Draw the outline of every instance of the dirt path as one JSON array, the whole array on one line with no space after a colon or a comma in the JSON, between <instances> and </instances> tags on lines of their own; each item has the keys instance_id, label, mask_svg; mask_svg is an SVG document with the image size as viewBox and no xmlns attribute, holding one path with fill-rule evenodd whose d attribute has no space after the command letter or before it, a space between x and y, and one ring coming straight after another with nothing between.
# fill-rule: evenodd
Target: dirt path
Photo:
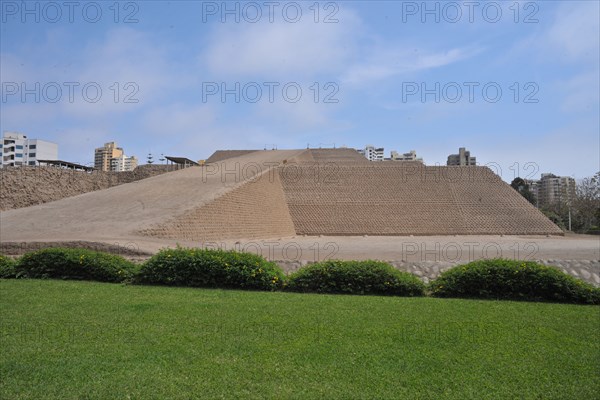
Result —
<instances>
[{"instance_id":1,"label":"dirt path","mask_svg":"<svg viewBox=\"0 0 600 400\"><path fill-rule=\"evenodd\" d=\"M201 247L245 251L261 254L270 260L295 261L305 261L309 262L332 258L341 259L373 259L415 262L431 261L436 262L466 262L476 259L498 257L533 260L600 260L600 237L588 235L568 235L564 237L519 236L427 236L405 237L326 237L302 236L261 240L248 240L201 242L190 242L142 237L124 237L100 238L86 244L80 241L57 239L43 242L32 240L17 242L4 242L0 244L0 250L8 254L21 254L26 251L47 246L51 243L64 246L83 247L143 258L165 247L174 247L178 244L188 247Z\"/></svg>"}]
</instances>

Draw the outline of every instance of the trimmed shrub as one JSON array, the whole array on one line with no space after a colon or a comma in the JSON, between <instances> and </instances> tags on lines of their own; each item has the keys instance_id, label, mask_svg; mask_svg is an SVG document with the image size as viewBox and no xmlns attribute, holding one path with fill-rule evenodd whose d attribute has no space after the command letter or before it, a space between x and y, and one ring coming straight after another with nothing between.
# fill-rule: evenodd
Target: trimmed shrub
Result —
<instances>
[{"instance_id":1,"label":"trimmed shrub","mask_svg":"<svg viewBox=\"0 0 600 400\"><path fill-rule=\"evenodd\" d=\"M600 304L600 289L592 285L568 275L554 267L542 265L535 262L501 259L491 259L475 261L464 265L460 265L444 272L435 280L430 283L429 288L433 296L442 297L521 300L589 304Z\"/></svg>"},{"instance_id":2,"label":"trimmed shrub","mask_svg":"<svg viewBox=\"0 0 600 400\"><path fill-rule=\"evenodd\" d=\"M164 249L152 257L144 264L135 278L135 283L177 286L264 290L274 290L280 287L285 277L281 268L273 262L269 262L262 257L251 253L206 249L189 249L179 247L175 249Z\"/></svg>"},{"instance_id":3,"label":"trimmed shrub","mask_svg":"<svg viewBox=\"0 0 600 400\"><path fill-rule=\"evenodd\" d=\"M27 253L20 258L15 268L17 278L27 278L87 280L106 282L122 282L131 278L135 269L135 264L119 256L80 248L69 249L65 248L49 248Z\"/></svg>"},{"instance_id":4,"label":"trimmed shrub","mask_svg":"<svg viewBox=\"0 0 600 400\"><path fill-rule=\"evenodd\" d=\"M425 285L418 277L406 272L399 271L389 264L384 262L370 260L366 261L350 261L330 260L309 265L300 269L289 277L286 286L287 290L299 292L333 293L348 294L369 294L407 296L424 296Z\"/></svg>"},{"instance_id":5,"label":"trimmed shrub","mask_svg":"<svg viewBox=\"0 0 600 400\"><path fill-rule=\"evenodd\" d=\"M10 278L14 278L16 274L15 271L15 264L14 260L8 257L1 254L0 255L0 278L6 279Z\"/></svg>"}]
</instances>

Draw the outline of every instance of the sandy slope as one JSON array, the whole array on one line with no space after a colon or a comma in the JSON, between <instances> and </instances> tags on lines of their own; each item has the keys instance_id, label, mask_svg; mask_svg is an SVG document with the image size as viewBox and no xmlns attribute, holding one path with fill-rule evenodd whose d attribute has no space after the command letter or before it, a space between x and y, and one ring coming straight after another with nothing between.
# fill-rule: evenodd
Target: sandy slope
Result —
<instances>
[{"instance_id":1,"label":"sandy slope","mask_svg":"<svg viewBox=\"0 0 600 400\"><path fill-rule=\"evenodd\" d=\"M240 185L246 180L257 174L264 173L269 167L274 166L301 154L305 150L280 150L258 152L230 159L225 163L218 163L168 173L128 184L88 193L36 206L12 210L0 213L0 241L65 240L91 240L123 237L134 240L139 230L151 225L163 222L209 202Z\"/></svg>"},{"instance_id":2,"label":"sandy slope","mask_svg":"<svg viewBox=\"0 0 600 400\"><path fill-rule=\"evenodd\" d=\"M227 197L251 178L268 173L267 169L296 161L317 162L330 159L332 155L325 152L308 152L304 150L269 150L250 153L205 166L176 171L135 182L39 205L0 213L0 242L65 242L84 241L104 243L114 246L152 253L163 247L172 247L179 243L185 246L207 246L258 252L272 259L313 261L326 258L403 260L428 261L457 259L463 261L473 258L500 256L513 258L600 260L600 238L580 235L562 237L485 235L481 236L314 236L284 235L254 240L241 238L213 241L209 243L178 238L145 237L137 232L153 226L165 224L194 212L202 206ZM351 154L336 153L340 163L353 162ZM228 223L238 222L234 219Z\"/></svg>"}]
</instances>

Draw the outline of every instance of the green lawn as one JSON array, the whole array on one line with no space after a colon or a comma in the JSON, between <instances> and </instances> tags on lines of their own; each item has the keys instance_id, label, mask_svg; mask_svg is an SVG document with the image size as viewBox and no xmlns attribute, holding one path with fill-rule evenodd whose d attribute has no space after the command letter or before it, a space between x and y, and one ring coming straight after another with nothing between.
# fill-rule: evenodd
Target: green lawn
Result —
<instances>
[{"instance_id":1,"label":"green lawn","mask_svg":"<svg viewBox=\"0 0 600 400\"><path fill-rule=\"evenodd\" d=\"M0 399L101 399L284 398L347 399L355 398L434 399L593 399L600 393L600 307L539 303L507 302L419 298L341 296L133 286L87 282L28 280L0 280Z\"/></svg>"}]
</instances>

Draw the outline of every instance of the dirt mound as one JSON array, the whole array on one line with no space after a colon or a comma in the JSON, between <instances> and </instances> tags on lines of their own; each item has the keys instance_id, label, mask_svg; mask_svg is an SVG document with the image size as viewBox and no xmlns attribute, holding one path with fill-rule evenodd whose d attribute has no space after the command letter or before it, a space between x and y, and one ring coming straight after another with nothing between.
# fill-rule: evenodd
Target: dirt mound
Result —
<instances>
[{"instance_id":1,"label":"dirt mound","mask_svg":"<svg viewBox=\"0 0 600 400\"><path fill-rule=\"evenodd\" d=\"M256 151L217 162L168 173L31 207L6 211L0 214L0 234L3 241L63 241L172 243L178 241L197 245L199 241L224 239L277 238L298 234L319 235L471 235L486 234L561 235L562 231L486 167L428 167L416 162L368 162L352 149L321 149L315 150L292 150Z\"/></svg>"},{"instance_id":2,"label":"dirt mound","mask_svg":"<svg viewBox=\"0 0 600 400\"><path fill-rule=\"evenodd\" d=\"M265 173L302 153L296 150L251 153L228 162L188 168L117 186L26 208L10 210L0 213L0 233L3 241L28 241L71 240L102 241L127 240L140 236L139 232L169 223L205 205L215 201L254 177ZM222 214L232 224L239 223L239 229L244 230L242 215L230 213L230 217ZM242 192L238 201L241 213L257 213L241 200L246 195ZM254 193L264 199L251 204L267 207L264 194ZM215 222L213 235L218 235L224 225ZM263 218L269 218L266 211Z\"/></svg>"},{"instance_id":3,"label":"dirt mound","mask_svg":"<svg viewBox=\"0 0 600 400\"><path fill-rule=\"evenodd\" d=\"M161 165L143 165L133 171L119 172L110 172L96 171L92 172L76 171L53 167L32 167L0 168L0 211L26 207L46 203L81 194L137 181L168 172L173 170L173 166Z\"/></svg>"}]
</instances>

